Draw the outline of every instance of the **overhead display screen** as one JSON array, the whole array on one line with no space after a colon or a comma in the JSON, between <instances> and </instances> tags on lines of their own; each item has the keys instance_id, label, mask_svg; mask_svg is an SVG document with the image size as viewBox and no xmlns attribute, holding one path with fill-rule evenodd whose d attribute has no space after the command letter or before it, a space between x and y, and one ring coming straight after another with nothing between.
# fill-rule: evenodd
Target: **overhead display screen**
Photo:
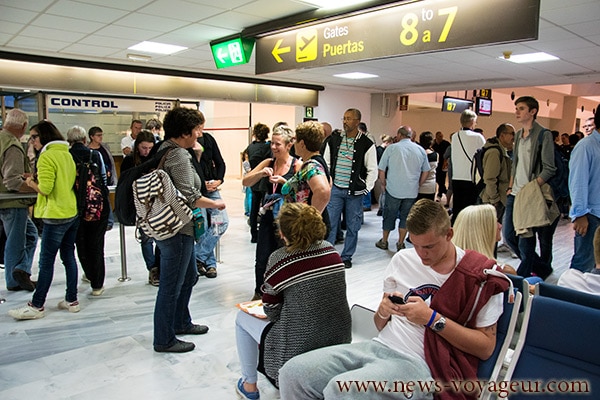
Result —
<instances>
[{"instance_id":1,"label":"overhead display screen","mask_svg":"<svg viewBox=\"0 0 600 400\"><path fill-rule=\"evenodd\" d=\"M300 28L259 38L256 42L256 73L261 74L278 71L315 67L365 60L470 47L486 44L496 44L538 39L540 0L440 0L433 2L422 1L403 3L379 10Z\"/></svg>"},{"instance_id":2,"label":"overhead display screen","mask_svg":"<svg viewBox=\"0 0 600 400\"><path fill-rule=\"evenodd\" d=\"M457 98L446 96L444 96L442 104L442 110L440 111L446 112L461 113L465 110L472 109L473 105L473 101L465 99Z\"/></svg>"}]
</instances>

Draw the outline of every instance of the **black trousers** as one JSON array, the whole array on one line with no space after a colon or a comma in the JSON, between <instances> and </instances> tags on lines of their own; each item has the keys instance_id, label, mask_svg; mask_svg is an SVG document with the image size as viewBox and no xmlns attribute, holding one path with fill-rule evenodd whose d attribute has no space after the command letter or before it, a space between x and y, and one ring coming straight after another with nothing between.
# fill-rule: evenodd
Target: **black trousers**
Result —
<instances>
[{"instance_id":1,"label":"black trousers","mask_svg":"<svg viewBox=\"0 0 600 400\"><path fill-rule=\"evenodd\" d=\"M105 234L108 222L107 217L97 221L88 221L80 220L79 226L76 239L76 247L78 257L86 276L90 280L92 289L99 289L103 287L105 276L105 265L104 254Z\"/></svg>"},{"instance_id":2,"label":"black trousers","mask_svg":"<svg viewBox=\"0 0 600 400\"><path fill-rule=\"evenodd\" d=\"M453 225L459 213L465 208L471 205L475 205L478 199L478 195L475 184L470 181L452 180L453 194L453 202L451 223Z\"/></svg>"}]
</instances>

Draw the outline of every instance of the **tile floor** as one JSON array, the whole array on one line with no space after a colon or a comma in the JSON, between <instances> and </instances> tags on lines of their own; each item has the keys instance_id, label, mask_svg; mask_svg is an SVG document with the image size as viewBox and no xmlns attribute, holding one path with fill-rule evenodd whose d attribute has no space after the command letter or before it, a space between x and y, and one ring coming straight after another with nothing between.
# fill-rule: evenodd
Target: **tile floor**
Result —
<instances>
[{"instance_id":1,"label":"tile floor","mask_svg":"<svg viewBox=\"0 0 600 400\"><path fill-rule=\"evenodd\" d=\"M223 196L227 204L231 221L228 231L222 240L217 279L201 278L195 288L190 305L194 322L209 325L210 331L206 335L184 337L197 345L193 352L182 354L160 354L152 351L152 317L156 288L147 283L147 272L132 228L126 228L127 242L128 281L120 282L121 273L118 228L107 233L105 251L107 267L106 290L101 297L91 297L89 285L81 281L79 288L81 311L75 315L55 308L64 295L65 282L63 266L57 261L54 281L47 299L45 319L17 322L7 315L7 310L24 305L30 298L29 292L7 292L4 288L4 272L0 269L0 295L7 299L0 307L0 398L4 400L35 398L54 399L173 399L236 399L234 386L239 376L239 364L236 353L234 332L235 304L250 299L253 293L254 245L250 244L248 228L243 213L243 201L240 180L230 179L224 185ZM375 210L365 213L364 224L359 236L359 247L353 259L354 267L347 271L348 297L350 304L359 303L375 309L380 297L382 273L393 253L378 249L373 245L380 237L381 222ZM555 274L549 279L552 283L568 266L572 252L572 232L567 221L561 220L555 239ZM259 382L262 400L279 399L278 392L262 377ZM506 253L500 253L501 260L517 265ZM32 274L37 275L37 256ZM398 239L392 234L390 241Z\"/></svg>"}]
</instances>

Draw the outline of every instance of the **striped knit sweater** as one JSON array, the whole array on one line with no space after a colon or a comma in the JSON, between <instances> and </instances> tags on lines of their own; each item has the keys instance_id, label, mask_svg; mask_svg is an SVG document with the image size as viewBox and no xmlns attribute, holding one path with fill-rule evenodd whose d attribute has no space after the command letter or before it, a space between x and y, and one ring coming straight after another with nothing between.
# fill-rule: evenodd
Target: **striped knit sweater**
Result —
<instances>
[{"instance_id":1,"label":"striped knit sweater","mask_svg":"<svg viewBox=\"0 0 600 400\"><path fill-rule=\"evenodd\" d=\"M328 242L323 241L312 245L307 251L296 251L288 252L286 248L281 248L272 253L270 257L263 287L263 300L265 312L271 322L264 330L261 339L259 369L274 385L278 386L278 372L285 362L295 356L318 348L351 342L351 319L346 294L345 272L344 265L339 255Z\"/></svg>"}]
</instances>

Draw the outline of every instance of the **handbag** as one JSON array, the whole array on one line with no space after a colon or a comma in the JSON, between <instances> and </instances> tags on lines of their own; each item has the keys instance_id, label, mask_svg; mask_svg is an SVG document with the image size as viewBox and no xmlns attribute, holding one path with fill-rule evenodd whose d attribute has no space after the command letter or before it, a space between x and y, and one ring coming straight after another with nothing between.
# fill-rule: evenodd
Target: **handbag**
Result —
<instances>
[{"instance_id":1,"label":"handbag","mask_svg":"<svg viewBox=\"0 0 600 400\"><path fill-rule=\"evenodd\" d=\"M201 237L205 232L205 220L201 209L199 208L195 208L192 210L193 214L194 239L198 243Z\"/></svg>"}]
</instances>

